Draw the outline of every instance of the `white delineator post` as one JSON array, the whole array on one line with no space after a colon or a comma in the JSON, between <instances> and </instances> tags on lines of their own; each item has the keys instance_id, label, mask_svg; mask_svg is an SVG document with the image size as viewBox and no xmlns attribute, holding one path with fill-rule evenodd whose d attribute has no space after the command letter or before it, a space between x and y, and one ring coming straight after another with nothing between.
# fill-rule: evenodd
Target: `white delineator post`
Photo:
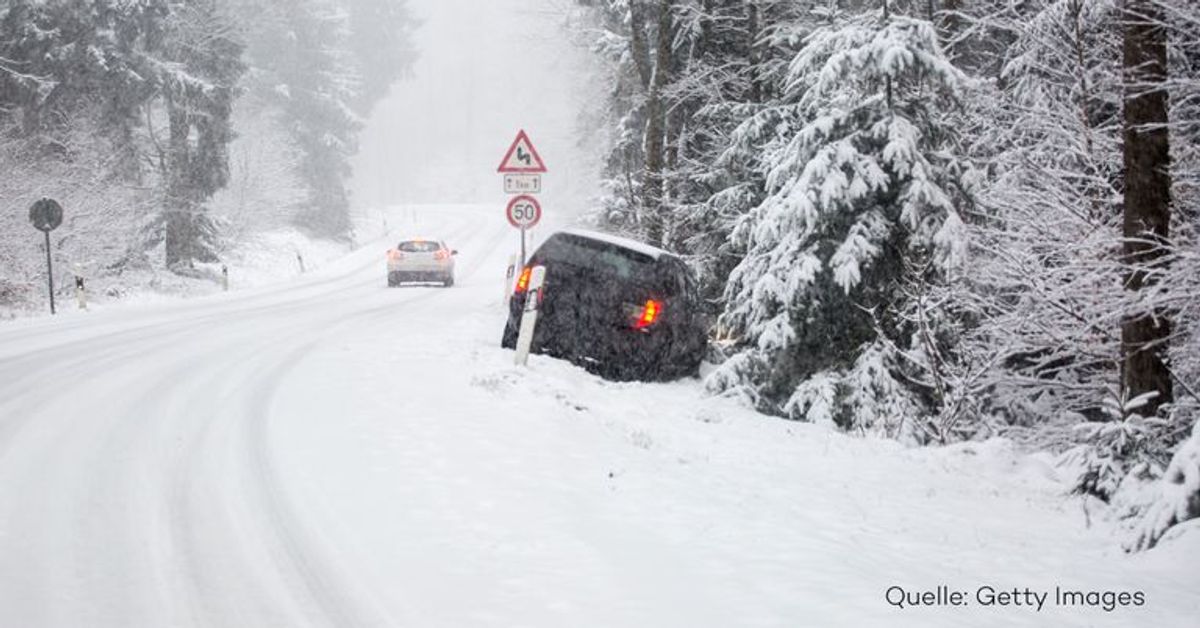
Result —
<instances>
[{"instance_id":1,"label":"white delineator post","mask_svg":"<svg viewBox=\"0 0 1200 628\"><path fill-rule=\"evenodd\" d=\"M82 265L78 263L74 265L75 287L75 294L77 301L78 308L84 310L88 310L85 280L83 273Z\"/></svg>"},{"instance_id":2,"label":"white delineator post","mask_svg":"<svg viewBox=\"0 0 1200 628\"><path fill-rule=\"evenodd\" d=\"M515 276L516 262L516 253L509 255L506 272L504 286L503 301L506 306L509 304L513 288L513 281Z\"/></svg>"},{"instance_id":3,"label":"white delineator post","mask_svg":"<svg viewBox=\"0 0 1200 628\"><path fill-rule=\"evenodd\" d=\"M534 266L531 272L529 283L526 290L526 299L518 334L514 363L519 366L527 365L528 357L531 347L538 316L538 312L543 298L546 271L544 266Z\"/></svg>"}]
</instances>

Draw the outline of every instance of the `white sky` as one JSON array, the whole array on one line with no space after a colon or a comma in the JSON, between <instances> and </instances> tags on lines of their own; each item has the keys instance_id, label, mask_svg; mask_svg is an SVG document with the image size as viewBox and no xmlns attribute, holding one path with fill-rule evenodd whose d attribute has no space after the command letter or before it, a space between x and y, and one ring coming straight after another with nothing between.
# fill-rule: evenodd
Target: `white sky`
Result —
<instances>
[{"instance_id":1,"label":"white sky","mask_svg":"<svg viewBox=\"0 0 1200 628\"><path fill-rule=\"evenodd\" d=\"M571 45L566 13L571 0L408 0L410 10L424 22L415 35L419 56L412 78L395 85L390 96L378 105L361 136L361 149L355 164L354 201L357 207L418 203L495 202L502 207L506 198L497 166L520 127L526 129L551 172L543 178L545 212L556 212L558 218L579 213L587 197L594 196L595 144L581 141L577 115L596 86L586 70L587 53Z\"/></svg>"}]
</instances>

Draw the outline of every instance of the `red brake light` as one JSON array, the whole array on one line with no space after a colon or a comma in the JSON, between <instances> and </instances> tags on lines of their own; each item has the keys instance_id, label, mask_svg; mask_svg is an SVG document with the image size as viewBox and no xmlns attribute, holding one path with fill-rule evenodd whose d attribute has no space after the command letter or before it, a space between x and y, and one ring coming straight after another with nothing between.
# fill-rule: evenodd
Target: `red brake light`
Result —
<instances>
[{"instance_id":1,"label":"red brake light","mask_svg":"<svg viewBox=\"0 0 1200 628\"><path fill-rule=\"evenodd\" d=\"M647 300L643 306L640 315L634 325L634 327L640 329L648 327L654 324L661 315L664 306L661 302L653 300Z\"/></svg>"},{"instance_id":2,"label":"red brake light","mask_svg":"<svg viewBox=\"0 0 1200 628\"><path fill-rule=\"evenodd\" d=\"M439 250L435 252L434 257L435 260L442 261L450 258L450 252L446 250Z\"/></svg>"},{"instance_id":3,"label":"red brake light","mask_svg":"<svg viewBox=\"0 0 1200 628\"><path fill-rule=\"evenodd\" d=\"M517 281L515 288L515 293L522 293L527 290L531 277L532 271L532 267L525 267L523 270Z\"/></svg>"},{"instance_id":4,"label":"red brake light","mask_svg":"<svg viewBox=\"0 0 1200 628\"><path fill-rule=\"evenodd\" d=\"M387 256L389 260L399 260L403 258L403 254L396 249L392 249L388 251Z\"/></svg>"}]
</instances>

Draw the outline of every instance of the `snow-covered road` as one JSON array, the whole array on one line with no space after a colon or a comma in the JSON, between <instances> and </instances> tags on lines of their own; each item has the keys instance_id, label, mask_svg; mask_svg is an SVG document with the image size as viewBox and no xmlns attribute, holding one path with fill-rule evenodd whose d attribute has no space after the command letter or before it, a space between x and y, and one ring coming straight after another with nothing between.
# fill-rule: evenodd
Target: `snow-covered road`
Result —
<instances>
[{"instance_id":1,"label":"snow-covered road","mask_svg":"<svg viewBox=\"0 0 1200 628\"><path fill-rule=\"evenodd\" d=\"M276 287L177 303L7 324L0 328L0 627L318 626L575 626L1192 625L1200 606L1194 571L1200 559L1197 543L1132 558L1123 556L1104 526L1088 528L1078 500L1064 498L1049 466L1009 452L1000 442L925 452L761 417L724 401L705 400L696 382L607 384L565 364L535 356L530 370L511 367L511 354L497 348L503 317L499 280L514 235L493 207L422 209L422 231L440 234L460 252L457 287L384 288L382 242L305 277ZM1114 609L986 605L976 596L985 587L1143 591L1144 606ZM900 608L886 603L888 587L933 591L939 584L971 593L968 607Z\"/></svg>"}]
</instances>

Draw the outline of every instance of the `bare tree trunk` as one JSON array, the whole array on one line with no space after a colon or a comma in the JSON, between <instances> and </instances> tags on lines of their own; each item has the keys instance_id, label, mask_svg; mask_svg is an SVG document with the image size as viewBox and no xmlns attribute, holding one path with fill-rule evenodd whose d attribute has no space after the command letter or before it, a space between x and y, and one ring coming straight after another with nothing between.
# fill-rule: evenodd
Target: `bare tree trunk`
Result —
<instances>
[{"instance_id":1,"label":"bare tree trunk","mask_svg":"<svg viewBox=\"0 0 1200 628\"><path fill-rule=\"evenodd\" d=\"M1124 259L1131 268L1126 278L1126 290L1139 291L1155 282L1150 272L1164 254L1170 226L1170 187L1169 156L1166 35L1160 10L1152 0L1125 0L1124 24L1124 158L1125 180L1124 229ZM1129 398L1152 392L1159 394L1139 412L1148 417L1155 414L1160 406L1173 400L1171 375L1166 360L1171 323L1166 311L1127 316L1122 325L1123 385Z\"/></svg>"},{"instance_id":2,"label":"bare tree trunk","mask_svg":"<svg viewBox=\"0 0 1200 628\"><path fill-rule=\"evenodd\" d=\"M647 102L647 123L644 143L645 161L645 179L643 185L643 230L650 243L661 244L664 236L663 174L666 157L666 115L663 93L668 81L671 53L671 29L670 0L659 0L657 4L656 27L656 48L653 72Z\"/></svg>"},{"instance_id":3,"label":"bare tree trunk","mask_svg":"<svg viewBox=\"0 0 1200 628\"><path fill-rule=\"evenodd\" d=\"M749 100L753 103L762 103L763 97L762 82L758 74L760 59L758 43L760 27L760 11L756 1L747 2L747 25L748 39L747 44L749 53L750 73L749 83L750 87Z\"/></svg>"},{"instance_id":4,"label":"bare tree trunk","mask_svg":"<svg viewBox=\"0 0 1200 628\"><path fill-rule=\"evenodd\" d=\"M641 87L645 90L649 90L653 71L646 37L645 0L632 0L629 7L631 32L630 43L630 50L640 81Z\"/></svg>"}]
</instances>

